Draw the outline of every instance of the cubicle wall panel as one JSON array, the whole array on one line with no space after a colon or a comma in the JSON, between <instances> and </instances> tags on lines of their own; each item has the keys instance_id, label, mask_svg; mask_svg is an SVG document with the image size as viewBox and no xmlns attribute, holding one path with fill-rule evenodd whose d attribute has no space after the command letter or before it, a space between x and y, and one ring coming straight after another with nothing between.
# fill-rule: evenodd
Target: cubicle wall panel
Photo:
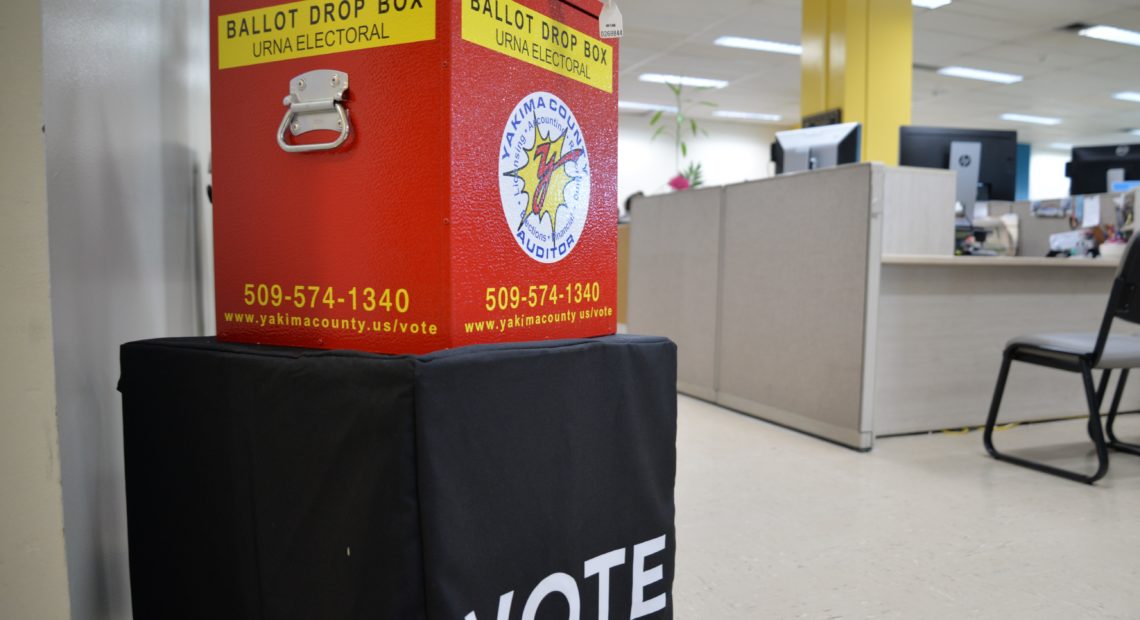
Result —
<instances>
[{"instance_id":1,"label":"cubicle wall panel","mask_svg":"<svg viewBox=\"0 0 1140 620\"><path fill-rule=\"evenodd\" d=\"M858 165L726 187L718 403L856 447L868 447L860 431L870 227L871 221L872 165Z\"/></svg>"},{"instance_id":2,"label":"cubicle wall panel","mask_svg":"<svg viewBox=\"0 0 1140 620\"><path fill-rule=\"evenodd\" d=\"M882 254L951 256L954 252L955 196L956 175L952 171L909 167L899 168L883 167L884 177L883 232Z\"/></svg>"},{"instance_id":3,"label":"cubicle wall panel","mask_svg":"<svg viewBox=\"0 0 1140 620\"><path fill-rule=\"evenodd\" d=\"M1038 332L1097 331L1114 275L1113 268L1059 264L1046 266L979 266L883 265L879 314L874 424L876 436L981 425L985 422L1006 341L1019 335ZM1001 409L1001 422L1036 420L1087 414L1081 379L1075 374L1024 364L1014 364ZM1140 407L1140 389L1126 391L1125 409ZM1121 324L1118 329L1135 333L1135 326Z\"/></svg>"},{"instance_id":4,"label":"cubicle wall panel","mask_svg":"<svg viewBox=\"0 0 1140 620\"><path fill-rule=\"evenodd\" d=\"M678 390L709 401L715 398L715 368L719 255L722 201L722 188L711 188L674 193L637 201L631 212L628 328L631 333L667 336L678 345Z\"/></svg>"}]
</instances>

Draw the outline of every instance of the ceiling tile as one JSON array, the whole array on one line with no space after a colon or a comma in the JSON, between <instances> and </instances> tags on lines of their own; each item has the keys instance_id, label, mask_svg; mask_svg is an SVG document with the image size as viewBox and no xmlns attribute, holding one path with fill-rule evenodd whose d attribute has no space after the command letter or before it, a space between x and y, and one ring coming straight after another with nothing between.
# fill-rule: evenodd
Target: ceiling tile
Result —
<instances>
[{"instance_id":1,"label":"ceiling tile","mask_svg":"<svg viewBox=\"0 0 1140 620\"><path fill-rule=\"evenodd\" d=\"M1012 14L1009 20L975 16L951 11L935 10L915 15L914 20L916 39L921 35L934 32L954 34L968 33L970 38L991 41L1003 41L1028 35L1040 29L1036 26L1023 20L1014 20Z\"/></svg>"},{"instance_id":2,"label":"ceiling tile","mask_svg":"<svg viewBox=\"0 0 1140 620\"><path fill-rule=\"evenodd\" d=\"M938 10L915 9L915 64L938 66L955 64L1025 75L1025 81L1009 86L945 77L928 70L914 71L912 122L927 125L1017 129L1022 140L1083 144L1128 141L1122 129L1140 125L1140 105L1113 100L1110 94L1124 90L1140 90L1140 48L1092 40L1059 29L1073 22L1102 23L1140 30L1140 0L958 0ZM799 58L712 46L717 35L739 35L794 43L800 39L802 3L796 0L621 0L627 35L621 44L621 99L669 105L672 96L664 86L637 82L636 75L646 71L688 74L725 79L732 83L726 89L701 93L699 97L716 102L719 109L781 114L795 123L799 113ZM1065 120L1058 127L1039 127L1002 121L998 115L1011 111L1055 115Z\"/></svg>"},{"instance_id":3,"label":"ceiling tile","mask_svg":"<svg viewBox=\"0 0 1140 620\"><path fill-rule=\"evenodd\" d=\"M971 36L933 31L915 31L914 36L914 49L913 54L915 63L942 66L952 64L958 58L964 55L992 45L991 41L975 38Z\"/></svg>"}]
</instances>

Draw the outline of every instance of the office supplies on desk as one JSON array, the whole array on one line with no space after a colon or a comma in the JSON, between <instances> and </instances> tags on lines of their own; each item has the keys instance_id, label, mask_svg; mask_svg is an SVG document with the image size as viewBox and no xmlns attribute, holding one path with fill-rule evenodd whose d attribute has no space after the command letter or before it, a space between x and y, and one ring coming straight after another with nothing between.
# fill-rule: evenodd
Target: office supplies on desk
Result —
<instances>
[{"instance_id":1,"label":"office supplies on desk","mask_svg":"<svg viewBox=\"0 0 1140 620\"><path fill-rule=\"evenodd\" d=\"M1083 230L1074 230L1050 235L1049 239L1050 247L1050 254L1055 255L1084 256L1095 246L1087 232Z\"/></svg>"},{"instance_id":2,"label":"office supplies on desk","mask_svg":"<svg viewBox=\"0 0 1140 620\"><path fill-rule=\"evenodd\" d=\"M1000 217L976 217L973 226L973 244L962 254L974 256L1014 256L1017 252L1017 241L1018 219L1016 214L1007 214Z\"/></svg>"},{"instance_id":3,"label":"office supplies on desk","mask_svg":"<svg viewBox=\"0 0 1140 620\"><path fill-rule=\"evenodd\" d=\"M1104 243L1099 246L1100 256L1105 259L1118 260L1123 256L1127 244L1122 241L1117 240Z\"/></svg>"},{"instance_id":4,"label":"office supplies on desk","mask_svg":"<svg viewBox=\"0 0 1140 620\"><path fill-rule=\"evenodd\" d=\"M1100 225L1101 221L1101 212L1100 197L1097 195L1083 197L1083 207L1081 217L1081 226L1084 228L1092 228Z\"/></svg>"},{"instance_id":5,"label":"office supplies on desk","mask_svg":"<svg viewBox=\"0 0 1140 620\"><path fill-rule=\"evenodd\" d=\"M1063 198L1054 200L1034 201L1030 204L1030 212L1033 216L1041 218L1065 218L1070 215L1072 208L1072 198Z\"/></svg>"}]
</instances>

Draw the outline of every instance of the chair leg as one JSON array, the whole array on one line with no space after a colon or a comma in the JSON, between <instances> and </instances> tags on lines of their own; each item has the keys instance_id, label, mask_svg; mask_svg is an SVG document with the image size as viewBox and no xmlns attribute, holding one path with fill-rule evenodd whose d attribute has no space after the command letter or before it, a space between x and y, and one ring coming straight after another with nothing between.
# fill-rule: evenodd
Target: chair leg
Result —
<instances>
[{"instance_id":1,"label":"chair leg","mask_svg":"<svg viewBox=\"0 0 1140 620\"><path fill-rule=\"evenodd\" d=\"M1097 402L1103 404L1105 395L1107 391L1107 388L1111 375L1112 370L1106 369L1101 372L1100 382L1097 388L1096 395Z\"/></svg>"},{"instance_id":2,"label":"chair leg","mask_svg":"<svg viewBox=\"0 0 1140 620\"><path fill-rule=\"evenodd\" d=\"M1108 450L1102 429L1100 417L1100 409L1110 376L1112 371L1105 369L1102 373L1099 389L1094 392L1092 370L1087 364L1082 364L1082 373L1089 409L1088 431L1096 450L1098 461L1098 470L1086 481L1091 484L1105 475L1108 469Z\"/></svg>"},{"instance_id":3,"label":"chair leg","mask_svg":"<svg viewBox=\"0 0 1140 620\"><path fill-rule=\"evenodd\" d=\"M1107 435L1108 445L1111 449L1135 455L1140 455L1140 444L1129 443L1118 440L1114 432L1114 425L1122 396L1129 374L1129 369L1123 369L1121 373L1114 395L1111 407L1107 417L1106 426L1105 430Z\"/></svg>"},{"instance_id":4,"label":"chair leg","mask_svg":"<svg viewBox=\"0 0 1140 620\"><path fill-rule=\"evenodd\" d=\"M984 445L988 453L995 458L1000 460L1004 457L997 451L993 444L992 438L1011 365L1012 361L1012 351L1007 349L1003 355L1003 359L990 409L988 415L983 435Z\"/></svg>"},{"instance_id":5,"label":"chair leg","mask_svg":"<svg viewBox=\"0 0 1140 620\"><path fill-rule=\"evenodd\" d=\"M1012 351L1008 350L1004 353L1001 368L983 435L984 444L990 455L999 460L1082 483L1093 484L1107 473L1108 465L1107 447L1102 433L1099 410L1106 389L1110 374L1107 370L1102 373L1099 389L1093 384L1092 369L1083 364L1081 369L1090 415L1088 431L1096 449L1098 463L1098 467L1094 474L1089 475L1002 453L994 447L992 438L1012 361Z\"/></svg>"}]
</instances>

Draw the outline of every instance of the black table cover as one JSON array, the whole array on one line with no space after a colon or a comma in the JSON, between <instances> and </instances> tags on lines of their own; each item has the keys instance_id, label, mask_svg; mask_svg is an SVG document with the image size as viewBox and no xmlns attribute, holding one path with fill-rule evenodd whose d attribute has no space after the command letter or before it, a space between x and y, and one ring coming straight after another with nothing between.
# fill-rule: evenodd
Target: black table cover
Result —
<instances>
[{"instance_id":1,"label":"black table cover","mask_svg":"<svg viewBox=\"0 0 1140 620\"><path fill-rule=\"evenodd\" d=\"M359 618L489 620L544 618L673 618L676 349L666 338L615 336L597 339L469 347L423 356L390 356L219 343L211 339L163 339L126 344L121 351L132 597L136 619L334 619Z\"/></svg>"}]
</instances>

